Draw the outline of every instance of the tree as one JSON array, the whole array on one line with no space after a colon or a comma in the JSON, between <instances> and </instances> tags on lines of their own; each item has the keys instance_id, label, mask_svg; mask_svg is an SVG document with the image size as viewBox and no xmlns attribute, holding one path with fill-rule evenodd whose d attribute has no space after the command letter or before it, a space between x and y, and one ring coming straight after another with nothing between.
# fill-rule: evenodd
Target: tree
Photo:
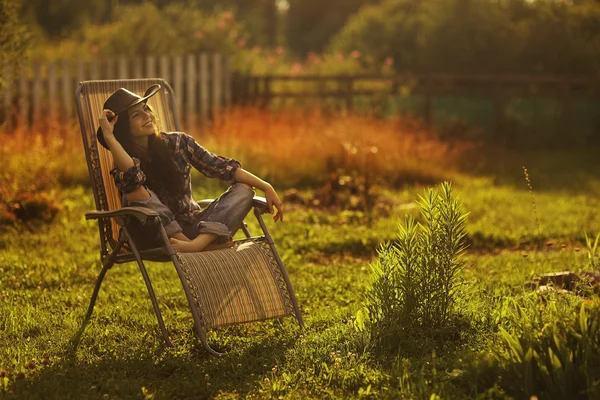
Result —
<instances>
[{"instance_id":1,"label":"tree","mask_svg":"<svg viewBox=\"0 0 600 400\"><path fill-rule=\"evenodd\" d=\"M25 26L19 19L18 6L16 0L0 0L0 70L3 70L11 60L21 60L28 45L29 34Z\"/></svg>"},{"instance_id":2,"label":"tree","mask_svg":"<svg viewBox=\"0 0 600 400\"><path fill-rule=\"evenodd\" d=\"M311 51L320 52L326 47L330 40L344 25L350 16L354 14L364 5L378 3L378 0L288 0L290 5L285 22L285 35L287 43L294 52L303 55Z\"/></svg>"},{"instance_id":3,"label":"tree","mask_svg":"<svg viewBox=\"0 0 600 400\"><path fill-rule=\"evenodd\" d=\"M107 0L41 0L22 0L22 8L21 13L40 26L49 38L53 39L67 36L76 31L89 22L100 22L105 14Z\"/></svg>"}]
</instances>

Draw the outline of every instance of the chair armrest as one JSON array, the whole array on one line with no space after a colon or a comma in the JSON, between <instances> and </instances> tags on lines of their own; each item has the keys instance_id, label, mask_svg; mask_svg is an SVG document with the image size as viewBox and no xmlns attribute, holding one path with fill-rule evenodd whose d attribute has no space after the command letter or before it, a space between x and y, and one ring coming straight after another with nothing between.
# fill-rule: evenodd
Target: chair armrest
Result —
<instances>
[{"instance_id":1,"label":"chair armrest","mask_svg":"<svg viewBox=\"0 0 600 400\"><path fill-rule=\"evenodd\" d=\"M267 213L269 212L268 205L266 199L266 198L258 196L254 196L253 201L253 207L258 209L261 213Z\"/></svg>"},{"instance_id":2,"label":"chair armrest","mask_svg":"<svg viewBox=\"0 0 600 400\"><path fill-rule=\"evenodd\" d=\"M153 219L159 217L158 212L145 207L124 207L119 209L108 211L94 211L86 212L85 215L86 220L94 219L107 218L115 218L120 225L128 217L133 217L139 220L142 224L146 224L148 218Z\"/></svg>"},{"instance_id":3,"label":"chair armrest","mask_svg":"<svg viewBox=\"0 0 600 400\"><path fill-rule=\"evenodd\" d=\"M258 196L254 196L252 205L256 208L262 213L269 212L267 203L265 198L263 197ZM204 199L197 202L202 208L204 208L214 201L214 199Z\"/></svg>"}]
</instances>

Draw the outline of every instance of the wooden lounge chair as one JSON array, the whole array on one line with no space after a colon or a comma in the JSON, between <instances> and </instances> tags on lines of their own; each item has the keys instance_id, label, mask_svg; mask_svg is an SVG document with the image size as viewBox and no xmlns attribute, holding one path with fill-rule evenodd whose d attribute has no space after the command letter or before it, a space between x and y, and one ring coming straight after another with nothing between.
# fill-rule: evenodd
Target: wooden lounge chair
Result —
<instances>
[{"instance_id":1,"label":"wooden lounge chair","mask_svg":"<svg viewBox=\"0 0 600 400\"><path fill-rule=\"evenodd\" d=\"M145 281L161 332L167 345L172 347L149 276L144 265L144 260L170 262L174 265L189 304L197 335L208 352L215 355L220 354L207 343L205 331L212 328L294 315L302 328L303 323L301 314L286 270L261 215L269 211L264 198L254 197L253 213L262 229L262 236L252 237L245 224L242 228L246 238L237 242L235 248L204 252L181 254L176 253L170 244L156 212L142 207L122 207L119 193L109 173L113 166L112 154L98 144L95 133L98 126L97 118L106 98L118 88L123 87L136 93L143 93L149 86L158 83L162 86L159 92L147 102L158 117L159 129L166 132L179 131L173 92L170 86L163 79L137 79L131 80L87 81L80 83L76 93L76 102L85 152L97 210L86 213L86 219L94 219L98 221L101 261L103 266L96 283L87 312L81 327L73 339L75 349L92 314L101 283L107 272L113 265L136 261ZM161 247L149 246L134 234L141 228L155 231L163 240ZM211 200L200 201L201 206L207 205Z\"/></svg>"}]
</instances>

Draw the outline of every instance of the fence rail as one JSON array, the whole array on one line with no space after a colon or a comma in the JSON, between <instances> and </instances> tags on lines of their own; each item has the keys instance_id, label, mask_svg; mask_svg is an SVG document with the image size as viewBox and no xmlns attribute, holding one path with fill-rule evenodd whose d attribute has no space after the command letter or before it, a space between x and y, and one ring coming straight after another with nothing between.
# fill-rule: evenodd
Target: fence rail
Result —
<instances>
[{"instance_id":1,"label":"fence rail","mask_svg":"<svg viewBox=\"0 0 600 400\"><path fill-rule=\"evenodd\" d=\"M427 124L431 123L434 98L445 96L456 96L492 99L494 111L494 130L502 130L506 102L512 98L542 98L553 99L561 103L562 114L568 114L571 100L585 98L600 99L600 77L585 77L521 75L506 76L490 75L424 74L407 74L387 75L366 74L358 75L299 75L234 76L234 103L266 106L279 99L331 98L338 99L341 105L352 110L356 97L395 96L402 94L409 95L417 95L423 97L422 116Z\"/></svg>"},{"instance_id":2,"label":"fence rail","mask_svg":"<svg viewBox=\"0 0 600 400\"><path fill-rule=\"evenodd\" d=\"M8 69L2 72L3 86L0 90L0 123L9 131L18 126L29 127L50 121L65 121L74 117L74 93L78 82L85 80L160 77L170 83L174 90L182 124L187 129L201 126L216 112L233 104L267 106L278 100L291 99L298 102L304 99L334 99L337 105L352 110L358 97L382 98L402 95L419 96L422 100L420 114L427 124L432 122L433 102L439 97L454 96L490 99L493 104L494 131L503 129L505 105L512 98L548 98L558 101L562 115L568 115L573 100L583 98L600 99L600 77L584 77L524 75L502 76L490 75L426 74L401 73L394 75L368 74L346 75L245 75L231 71L228 56L204 53L170 57L122 58L90 61L64 61L26 64L17 70Z\"/></svg>"},{"instance_id":3,"label":"fence rail","mask_svg":"<svg viewBox=\"0 0 600 400\"><path fill-rule=\"evenodd\" d=\"M84 61L34 62L20 66L18 69L9 67L2 72L0 123L9 131L18 126L29 127L53 121L65 122L75 117L75 89L80 81L103 79L130 79L160 77L170 83L174 90L180 117L186 128L196 127L208 121L212 113L231 105L231 75L228 57L218 54L208 54L204 53L172 57L125 58Z\"/></svg>"}]
</instances>

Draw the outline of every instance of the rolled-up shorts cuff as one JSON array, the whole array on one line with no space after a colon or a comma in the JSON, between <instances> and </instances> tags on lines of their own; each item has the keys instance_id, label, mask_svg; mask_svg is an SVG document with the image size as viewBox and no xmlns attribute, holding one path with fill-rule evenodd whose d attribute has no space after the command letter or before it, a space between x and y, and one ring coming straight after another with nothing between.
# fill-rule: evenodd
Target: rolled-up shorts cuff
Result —
<instances>
[{"instance_id":1,"label":"rolled-up shorts cuff","mask_svg":"<svg viewBox=\"0 0 600 400\"><path fill-rule=\"evenodd\" d=\"M229 230L226 225L220 222L212 221L201 221L197 224L198 234L215 234L220 237L215 240L218 242L222 240L231 240L231 236Z\"/></svg>"},{"instance_id":2,"label":"rolled-up shorts cuff","mask_svg":"<svg viewBox=\"0 0 600 400\"><path fill-rule=\"evenodd\" d=\"M165 226L164 227L165 231L168 237L171 237L177 233L181 232L183 231L181 227L177 221L173 221Z\"/></svg>"}]
</instances>

